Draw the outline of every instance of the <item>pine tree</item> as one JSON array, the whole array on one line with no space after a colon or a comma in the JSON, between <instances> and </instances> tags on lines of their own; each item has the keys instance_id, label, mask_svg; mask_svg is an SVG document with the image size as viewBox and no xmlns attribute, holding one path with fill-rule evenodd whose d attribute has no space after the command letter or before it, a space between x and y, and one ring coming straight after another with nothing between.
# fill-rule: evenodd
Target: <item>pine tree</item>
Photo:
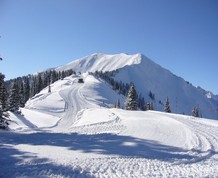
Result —
<instances>
[{"instance_id":1,"label":"pine tree","mask_svg":"<svg viewBox=\"0 0 218 178\"><path fill-rule=\"evenodd\" d=\"M116 104L116 108L120 108L120 99L118 99Z\"/></svg>"},{"instance_id":2,"label":"pine tree","mask_svg":"<svg viewBox=\"0 0 218 178\"><path fill-rule=\"evenodd\" d=\"M37 93L36 88L36 82L37 84L36 79L36 78L37 77L33 76L31 78L30 93L30 97L32 97Z\"/></svg>"},{"instance_id":3,"label":"pine tree","mask_svg":"<svg viewBox=\"0 0 218 178\"><path fill-rule=\"evenodd\" d=\"M51 83L53 83L58 80L57 73L55 70L52 70L51 73Z\"/></svg>"},{"instance_id":4,"label":"pine tree","mask_svg":"<svg viewBox=\"0 0 218 178\"><path fill-rule=\"evenodd\" d=\"M141 102L141 110L144 111L146 110L145 102L144 97L142 97Z\"/></svg>"},{"instance_id":5,"label":"pine tree","mask_svg":"<svg viewBox=\"0 0 218 178\"><path fill-rule=\"evenodd\" d=\"M43 83L41 73L39 73L37 77L37 93L39 93L43 88Z\"/></svg>"},{"instance_id":6,"label":"pine tree","mask_svg":"<svg viewBox=\"0 0 218 178\"><path fill-rule=\"evenodd\" d=\"M7 94L5 85L4 78L5 77L1 72L0 75L0 129L6 129L8 127L8 123L5 117L6 116L7 104Z\"/></svg>"},{"instance_id":7,"label":"pine tree","mask_svg":"<svg viewBox=\"0 0 218 178\"><path fill-rule=\"evenodd\" d=\"M155 100L155 94L150 91L149 92L148 96L153 100Z\"/></svg>"},{"instance_id":8,"label":"pine tree","mask_svg":"<svg viewBox=\"0 0 218 178\"><path fill-rule=\"evenodd\" d=\"M51 87L49 83L48 89L48 93L51 93Z\"/></svg>"},{"instance_id":9,"label":"pine tree","mask_svg":"<svg viewBox=\"0 0 218 178\"><path fill-rule=\"evenodd\" d=\"M66 76L66 72L64 71L62 71L61 74L61 80L63 80Z\"/></svg>"},{"instance_id":10,"label":"pine tree","mask_svg":"<svg viewBox=\"0 0 218 178\"><path fill-rule=\"evenodd\" d=\"M4 114L0 105L0 129L7 129L9 124L5 117L4 118Z\"/></svg>"},{"instance_id":11,"label":"pine tree","mask_svg":"<svg viewBox=\"0 0 218 178\"><path fill-rule=\"evenodd\" d=\"M165 112L170 113L171 113L170 105L169 102L169 98L167 97L164 109Z\"/></svg>"},{"instance_id":12,"label":"pine tree","mask_svg":"<svg viewBox=\"0 0 218 178\"><path fill-rule=\"evenodd\" d=\"M153 105L153 103L152 102L148 102L146 105L146 110L154 110Z\"/></svg>"},{"instance_id":13,"label":"pine tree","mask_svg":"<svg viewBox=\"0 0 218 178\"><path fill-rule=\"evenodd\" d=\"M14 82L11 89L9 99L9 110L16 113L19 113L20 99L19 91L19 87L17 81L18 80L14 80Z\"/></svg>"},{"instance_id":14,"label":"pine tree","mask_svg":"<svg viewBox=\"0 0 218 178\"><path fill-rule=\"evenodd\" d=\"M144 97L141 96L141 93L138 98L138 108L143 111L147 110L146 109L144 98Z\"/></svg>"},{"instance_id":15,"label":"pine tree","mask_svg":"<svg viewBox=\"0 0 218 178\"><path fill-rule=\"evenodd\" d=\"M126 110L137 110L137 92L136 92L134 84L133 83L130 87L130 88L128 92L126 103Z\"/></svg>"},{"instance_id":16,"label":"pine tree","mask_svg":"<svg viewBox=\"0 0 218 178\"><path fill-rule=\"evenodd\" d=\"M30 87L29 78L28 77L24 77L24 100L25 104L26 102L30 97Z\"/></svg>"},{"instance_id":17,"label":"pine tree","mask_svg":"<svg viewBox=\"0 0 218 178\"><path fill-rule=\"evenodd\" d=\"M192 116L197 117L199 117L199 108L198 107L194 107L192 111Z\"/></svg>"},{"instance_id":18,"label":"pine tree","mask_svg":"<svg viewBox=\"0 0 218 178\"><path fill-rule=\"evenodd\" d=\"M8 93L5 85L3 85L2 92L1 101L3 112L9 111L8 110Z\"/></svg>"},{"instance_id":19,"label":"pine tree","mask_svg":"<svg viewBox=\"0 0 218 178\"><path fill-rule=\"evenodd\" d=\"M24 107L25 106L24 93L24 88L23 83L21 83L19 93L19 98L20 102L19 105L20 107Z\"/></svg>"},{"instance_id":20,"label":"pine tree","mask_svg":"<svg viewBox=\"0 0 218 178\"><path fill-rule=\"evenodd\" d=\"M4 80L4 75L0 73L0 103L2 111L2 112L6 112L8 109L8 95Z\"/></svg>"}]
</instances>

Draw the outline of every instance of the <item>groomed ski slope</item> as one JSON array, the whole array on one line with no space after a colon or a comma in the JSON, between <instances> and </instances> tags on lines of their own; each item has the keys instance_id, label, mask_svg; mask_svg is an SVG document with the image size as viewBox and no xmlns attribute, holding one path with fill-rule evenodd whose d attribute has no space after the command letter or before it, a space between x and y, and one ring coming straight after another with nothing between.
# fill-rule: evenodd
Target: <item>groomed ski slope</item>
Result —
<instances>
[{"instance_id":1,"label":"groomed ski slope","mask_svg":"<svg viewBox=\"0 0 218 178\"><path fill-rule=\"evenodd\" d=\"M218 121L198 118L194 118L190 116L163 113L152 111L127 111L120 109L108 109L104 107L115 102L118 98L125 99L118 95L105 83L85 73L83 76L76 76L69 77L52 85L52 91L49 95L46 88L35 97L27 103L26 108L22 110L23 116L10 114L13 121L11 125L11 131L1 131L0 136L0 150L1 154L0 161L0 177L111 177L218 177ZM77 81L80 77L84 78L85 84L78 84Z\"/></svg>"}]
</instances>

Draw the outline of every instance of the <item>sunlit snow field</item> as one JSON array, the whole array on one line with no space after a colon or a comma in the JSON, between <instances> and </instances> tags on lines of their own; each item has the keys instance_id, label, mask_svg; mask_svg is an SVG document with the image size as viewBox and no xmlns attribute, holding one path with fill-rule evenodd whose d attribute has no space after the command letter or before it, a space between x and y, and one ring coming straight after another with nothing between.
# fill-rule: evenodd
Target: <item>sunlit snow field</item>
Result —
<instances>
[{"instance_id":1,"label":"sunlit snow field","mask_svg":"<svg viewBox=\"0 0 218 178\"><path fill-rule=\"evenodd\" d=\"M218 177L218 121L182 115L170 114L152 111L128 111L120 109L108 109L110 103L115 103L119 98L124 104L124 98L113 91L107 83L88 74L84 74L81 76L70 76L51 85L52 91L49 95L47 87L26 103L26 107L22 111L22 115L17 115L10 113L11 122L9 131L0 131L0 177L102 177L211 177ZM82 76L85 82L81 84L76 81Z\"/></svg>"}]
</instances>

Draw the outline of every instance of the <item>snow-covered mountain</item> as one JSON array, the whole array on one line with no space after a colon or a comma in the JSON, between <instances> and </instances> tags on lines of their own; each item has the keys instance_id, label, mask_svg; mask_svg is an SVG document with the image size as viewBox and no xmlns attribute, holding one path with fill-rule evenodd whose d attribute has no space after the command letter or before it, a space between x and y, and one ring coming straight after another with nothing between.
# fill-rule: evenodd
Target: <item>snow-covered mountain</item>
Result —
<instances>
[{"instance_id":1,"label":"snow-covered mountain","mask_svg":"<svg viewBox=\"0 0 218 178\"><path fill-rule=\"evenodd\" d=\"M145 56L141 54L129 55L121 53L123 54L110 55L102 54L95 54L73 61L68 64L56 68L57 71L72 69L77 72L89 72L104 71L102 72L111 71L117 71L114 76L114 79L119 82L128 83L132 82L134 83L139 94L145 98L145 101L152 101L156 110L163 111L163 104L168 96L169 97L172 112L177 113L190 115L193 107L199 107L201 116L209 118L217 119L217 106L218 100L216 95L194 86L182 78L175 75L168 70L155 63L151 60ZM148 96L150 91L155 95L155 99L153 100Z\"/></svg>"},{"instance_id":2,"label":"snow-covered mountain","mask_svg":"<svg viewBox=\"0 0 218 178\"><path fill-rule=\"evenodd\" d=\"M22 115L10 112L10 120L9 131L0 131L0 151L3 155L0 159L0 177L5 178L14 177L99 177L178 177L216 177L218 174L218 121L209 119L197 118L190 116L152 111L129 111L121 109L109 108L111 104L114 104L118 98L123 105L125 101L125 97L115 92L108 83L92 74L88 72L80 74L74 74L59 80L51 84L49 93L47 87L27 101L25 108L21 109ZM146 67L160 72L155 75L162 75L161 71L165 71L166 75L164 79L170 76L177 82L176 77L168 71L155 64L151 61L142 59L139 54L128 58L131 63L126 63L123 57L121 62L112 68L120 70L115 73L114 79L120 79L127 82L132 80L133 75L142 79L140 71ZM74 63L74 70L85 72L98 67L102 69L108 70L106 63L98 58L92 60L92 66L81 65L81 68ZM143 86L138 78L135 79L137 87ZM119 60L115 54L113 61ZM84 83L77 82L82 78ZM182 86L184 81L179 78ZM69 67L69 64L62 69ZM85 64L88 59L83 61ZM203 96L202 91L198 90ZM190 90L185 88L186 92ZM77 63L81 63L80 59ZM194 88L190 85L187 86Z\"/></svg>"},{"instance_id":3,"label":"snow-covered mountain","mask_svg":"<svg viewBox=\"0 0 218 178\"><path fill-rule=\"evenodd\" d=\"M0 151L4 157L0 157L0 177L4 178L13 177L122 177L216 177L218 170L217 162L218 158L218 121L182 115L172 114L154 111L129 111L113 108L109 109L108 106L119 98L124 102L126 98L113 91L110 85L90 74L85 73L81 75L73 75L57 81L51 85L51 92L46 88L36 95L26 103L26 107L21 109L23 115L15 114L10 112L10 126L11 131L0 131ZM79 78L83 78L84 83L78 83Z\"/></svg>"},{"instance_id":4,"label":"snow-covered mountain","mask_svg":"<svg viewBox=\"0 0 218 178\"><path fill-rule=\"evenodd\" d=\"M124 67L128 65L130 66L136 64L140 64L141 62L141 54L131 55L127 55L123 53L114 55L109 55L97 53L90 55L80 59L74 60L68 64L56 68L57 71L60 71L72 69L77 72L82 72L80 73L89 72L102 71L104 72L109 71L113 71Z\"/></svg>"}]
</instances>

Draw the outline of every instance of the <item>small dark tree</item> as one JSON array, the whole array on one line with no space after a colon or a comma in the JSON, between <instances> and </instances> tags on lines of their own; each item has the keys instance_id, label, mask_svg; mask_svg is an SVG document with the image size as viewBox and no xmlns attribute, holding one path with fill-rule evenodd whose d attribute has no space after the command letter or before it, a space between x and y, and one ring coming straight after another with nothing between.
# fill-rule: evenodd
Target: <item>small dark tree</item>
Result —
<instances>
[{"instance_id":1,"label":"small dark tree","mask_svg":"<svg viewBox=\"0 0 218 178\"><path fill-rule=\"evenodd\" d=\"M24 77L24 102L26 102L30 97L30 86L29 79L26 75L26 77Z\"/></svg>"},{"instance_id":2,"label":"small dark tree","mask_svg":"<svg viewBox=\"0 0 218 178\"><path fill-rule=\"evenodd\" d=\"M30 79L32 80L30 90L30 97L33 97L36 93L37 95L37 83L36 76L34 76Z\"/></svg>"},{"instance_id":3,"label":"small dark tree","mask_svg":"<svg viewBox=\"0 0 218 178\"><path fill-rule=\"evenodd\" d=\"M5 84L4 79L4 75L0 73L0 104L2 111L2 112L6 112L8 109L8 94Z\"/></svg>"},{"instance_id":4,"label":"small dark tree","mask_svg":"<svg viewBox=\"0 0 218 178\"><path fill-rule=\"evenodd\" d=\"M7 94L5 85L4 78L5 76L4 75L0 73L0 129L6 129L8 127L8 123L5 117L6 115L6 113L5 113L7 109Z\"/></svg>"},{"instance_id":5,"label":"small dark tree","mask_svg":"<svg viewBox=\"0 0 218 178\"><path fill-rule=\"evenodd\" d=\"M9 124L6 118L5 118L1 108L1 105L0 107L0 129L7 129Z\"/></svg>"},{"instance_id":6,"label":"small dark tree","mask_svg":"<svg viewBox=\"0 0 218 178\"><path fill-rule=\"evenodd\" d=\"M58 79L58 72L57 72L54 70L52 70L51 73L51 83L53 83L57 81Z\"/></svg>"},{"instance_id":7,"label":"small dark tree","mask_svg":"<svg viewBox=\"0 0 218 178\"><path fill-rule=\"evenodd\" d=\"M49 83L48 89L48 93L51 93L51 87Z\"/></svg>"},{"instance_id":8,"label":"small dark tree","mask_svg":"<svg viewBox=\"0 0 218 178\"><path fill-rule=\"evenodd\" d=\"M152 102L148 102L146 105L146 110L154 110L153 105L153 103Z\"/></svg>"},{"instance_id":9,"label":"small dark tree","mask_svg":"<svg viewBox=\"0 0 218 178\"><path fill-rule=\"evenodd\" d=\"M63 80L66 76L66 72L64 71L62 71L61 74L61 80Z\"/></svg>"},{"instance_id":10,"label":"small dark tree","mask_svg":"<svg viewBox=\"0 0 218 178\"><path fill-rule=\"evenodd\" d=\"M169 98L167 97L164 109L165 112L170 113L171 113L170 105L169 102Z\"/></svg>"},{"instance_id":11,"label":"small dark tree","mask_svg":"<svg viewBox=\"0 0 218 178\"><path fill-rule=\"evenodd\" d=\"M138 108L143 111L147 110L146 109L146 107L144 97L141 96L141 93L138 98Z\"/></svg>"},{"instance_id":12,"label":"small dark tree","mask_svg":"<svg viewBox=\"0 0 218 178\"><path fill-rule=\"evenodd\" d=\"M197 117L199 117L199 107L194 107L192 111L192 116Z\"/></svg>"},{"instance_id":13,"label":"small dark tree","mask_svg":"<svg viewBox=\"0 0 218 178\"><path fill-rule=\"evenodd\" d=\"M9 99L9 110L16 113L19 113L20 97L19 94L19 88L17 83L17 79L16 81L15 79L11 89Z\"/></svg>"},{"instance_id":14,"label":"small dark tree","mask_svg":"<svg viewBox=\"0 0 218 178\"><path fill-rule=\"evenodd\" d=\"M118 99L116 104L115 105L116 108L121 108L120 105L120 99Z\"/></svg>"},{"instance_id":15,"label":"small dark tree","mask_svg":"<svg viewBox=\"0 0 218 178\"><path fill-rule=\"evenodd\" d=\"M136 92L134 84L133 83L130 87L127 97L126 104L126 110L137 110L137 92Z\"/></svg>"},{"instance_id":16,"label":"small dark tree","mask_svg":"<svg viewBox=\"0 0 218 178\"><path fill-rule=\"evenodd\" d=\"M153 100L155 100L155 94L150 91L149 90L149 95L148 96Z\"/></svg>"},{"instance_id":17,"label":"small dark tree","mask_svg":"<svg viewBox=\"0 0 218 178\"><path fill-rule=\"evenodd\" d=\"M20 102L19 105L20 107L24 107L25 105L24 92L24 88L23 83L21 83L19 93L19 98Z\"/></svg>"},{"instance_id":18,"label":"small dark tree","mask_svg":"<svg viewBox=\"0 0 218 178\"><path fill-rule=\"evenodd\" d=\"M42 76L40 72L37 76L37 82L36 80L37 84L36 87L37 85L36 89L38 94L43 88L43 85Z\"/></svg>"}]
</instances>

